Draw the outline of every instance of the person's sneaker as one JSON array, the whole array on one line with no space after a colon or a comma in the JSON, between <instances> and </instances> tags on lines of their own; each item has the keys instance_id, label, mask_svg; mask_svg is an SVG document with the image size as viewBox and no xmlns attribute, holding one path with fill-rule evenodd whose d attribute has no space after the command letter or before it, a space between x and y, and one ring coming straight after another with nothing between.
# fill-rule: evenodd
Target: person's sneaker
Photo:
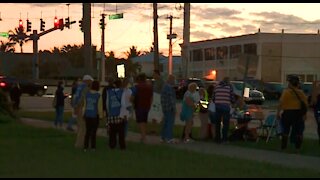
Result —
<instances>
[{"instance_id":1,"label":"person's sneaker","mask_svg":"<svg viewBox=\"0 0 320 180\"><path fill-rule=\"evenodd\" d=\"M85 149L82 151L87 152L87 149Z\"/></svg>"},{"instance_id":2,"label":"person's sneaker","mask_svg":"<svg viewBox=\"0 0 320 180\"><path fill-rule=\"evenodd\" d=\"M184 143L190 143L195 141L189 138L185 139L184 138Z\"/></svg>"},{"instance_id":3,"label":"person's sneaker","mask_svg":"<svg viewBox=\"0 0 320 180\"><path fill-rule=\"evenodd\" d=\"M177 144L178 143L177 140L173 139L171 139L165 142L168 144Z\"/></svg>"}]
</instances>

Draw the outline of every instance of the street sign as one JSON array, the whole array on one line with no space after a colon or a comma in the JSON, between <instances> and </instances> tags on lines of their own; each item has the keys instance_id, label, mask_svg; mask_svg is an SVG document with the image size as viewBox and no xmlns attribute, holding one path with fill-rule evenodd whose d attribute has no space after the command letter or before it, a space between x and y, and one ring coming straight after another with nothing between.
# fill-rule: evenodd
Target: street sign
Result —
<instances>
[{"instance_id":1,"label":"street sign","mask_svg":"<svg viewBox=\"0 0 320 180\"><path fill-rule=\"evenodd\" d=\"M9 35L8 32L0 32L0 36L3 37L7 37L8 39Z\"/></svg>"},{"instance_id":2,"label":"street sign","mask_svg":"<svg viewBox=\"0 0 320 180\"><path fill-rule=\"evenodd\" d=\"M115 19L119 19L123 18L123 13L119 13L121 14L115 14L109 15L109 20Z\"/></svg>"}]
</instances>

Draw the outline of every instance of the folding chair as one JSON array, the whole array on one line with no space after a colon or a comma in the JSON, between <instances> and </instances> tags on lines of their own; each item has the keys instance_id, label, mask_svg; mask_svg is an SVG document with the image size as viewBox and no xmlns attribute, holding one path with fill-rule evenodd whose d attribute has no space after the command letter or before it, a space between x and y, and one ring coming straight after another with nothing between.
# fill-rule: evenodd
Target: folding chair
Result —
<instances>
[{"instance_id":1,"label":"folding chair","mask_svg":"<svg viewBox=\"0 0 320 180\"><path fill-rule=\"evenodd\" d=\"M261 126L256 129L260 129L259 132L260 132L258 136L257 141L258 142L260 137L262 137L266 138L266 142L268 142L271 137L271 135L275 134L277 126L276 119L277 121L276 113L274 112L270 112L266 117L264 121L262 122Z\"/></svg>"}]
</instances>

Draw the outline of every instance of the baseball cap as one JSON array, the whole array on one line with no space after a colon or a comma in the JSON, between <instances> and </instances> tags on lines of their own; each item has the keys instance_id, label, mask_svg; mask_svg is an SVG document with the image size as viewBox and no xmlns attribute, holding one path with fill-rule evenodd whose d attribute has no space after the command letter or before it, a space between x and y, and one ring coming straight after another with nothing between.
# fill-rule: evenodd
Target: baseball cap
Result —
<instances>
[{"instance_id":1,"label":"baseball cap","mask_svg":"<svg viewBox=\"0 0 320 180\"><path fill-rule=\"evenodd\" d=\"M89 75L84 75L83 78L83 80L88 80L93 81L94 79Z\"/></svg>"}]
</instances>

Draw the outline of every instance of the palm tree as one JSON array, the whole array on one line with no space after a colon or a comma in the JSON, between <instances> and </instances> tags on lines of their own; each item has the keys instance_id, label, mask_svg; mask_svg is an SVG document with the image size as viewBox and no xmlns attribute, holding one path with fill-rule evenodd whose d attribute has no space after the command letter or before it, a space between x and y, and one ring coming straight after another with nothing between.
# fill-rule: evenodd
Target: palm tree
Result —
<instances>
[{"instance_id":1,"label":"palm tree","mask_svg":"<svg viewBox=\"0 0 320 180\"><path fill-rule=\"evenodd\" d=\"M136 46L132 46L129 50L130 51L125 52L126 56L127 56L127 60L131 60L129 59L142 55L142 52L137 50L137 47Z\"/></svg>"},{"instance_id":2,"label":"palm tree","mask_svg":"<svg viewBox=\"0 0 320 180\"><path fill-rule=\"evenodd\" d=\"M110 76L115 77L117 72L116 65L116 59L114 51L108 51L110 52L106 52L106 59L105 64L107 75Z\"/></svg>"},{"instance_id":3,"label":"palm tree","mask_svg":"<svg viewBox=\"0 0 320 180\"><path fill-rule=\"evenodd\" d=\"M22 54L23 52L23 47L22 49L23 44L27 42L25 39L26 35L27 36L25 32L24 33L24 29L20 28L15 28L15 30L14 31L10 30L9 33L9 41L10 41L16 44L19 44L21 52Z\"/></svg>"},{"instance_id":4,"label":"palm tree","mask_svg":"<svg viewBox=\"0 0 320 180\"><path fill-rule=\"evenodd\" d=\"M144 52L141 54L147 54L153 52L154 52L154 50L153 46L150 46L149 50L142 51Z\"/></svg>"},{"instance_id":5,"label":"palm tree","mask_svg":"<svg viewBox=\"0 0 320 180\"><path fill-rule=\"evenodd\" d=\"M0 41L0 52L8 52L13 53L15 52L14 43L8 42Z\"/></svg>"},{"instance_id":6,"label":"palm tree","mask_svg":"<svg viewBox=\"0 0 320 180\"><path fill-rule=\"evenodd\" d=\"M56 54L60 54L61 52L59 48L58 47L54 47L52 51L51 49L51 53Z\"/></svg>"},{"instance_id":7,"label":"palm tree","mask_svg":"<svg viewBox=\"0 0 320 180\"><path fill-rule=\"evenodd\" d=\"M141 65L138 63L133 63L131 59L135 57L137 57L143 54L141 51L138 51L136 46L132 46L129 50L130 51L125 52L125 53L127 57L126 71L127 75L135 75L133 76L137 75L138 72L141 72Z\"/></svg>"}]
</instances>

